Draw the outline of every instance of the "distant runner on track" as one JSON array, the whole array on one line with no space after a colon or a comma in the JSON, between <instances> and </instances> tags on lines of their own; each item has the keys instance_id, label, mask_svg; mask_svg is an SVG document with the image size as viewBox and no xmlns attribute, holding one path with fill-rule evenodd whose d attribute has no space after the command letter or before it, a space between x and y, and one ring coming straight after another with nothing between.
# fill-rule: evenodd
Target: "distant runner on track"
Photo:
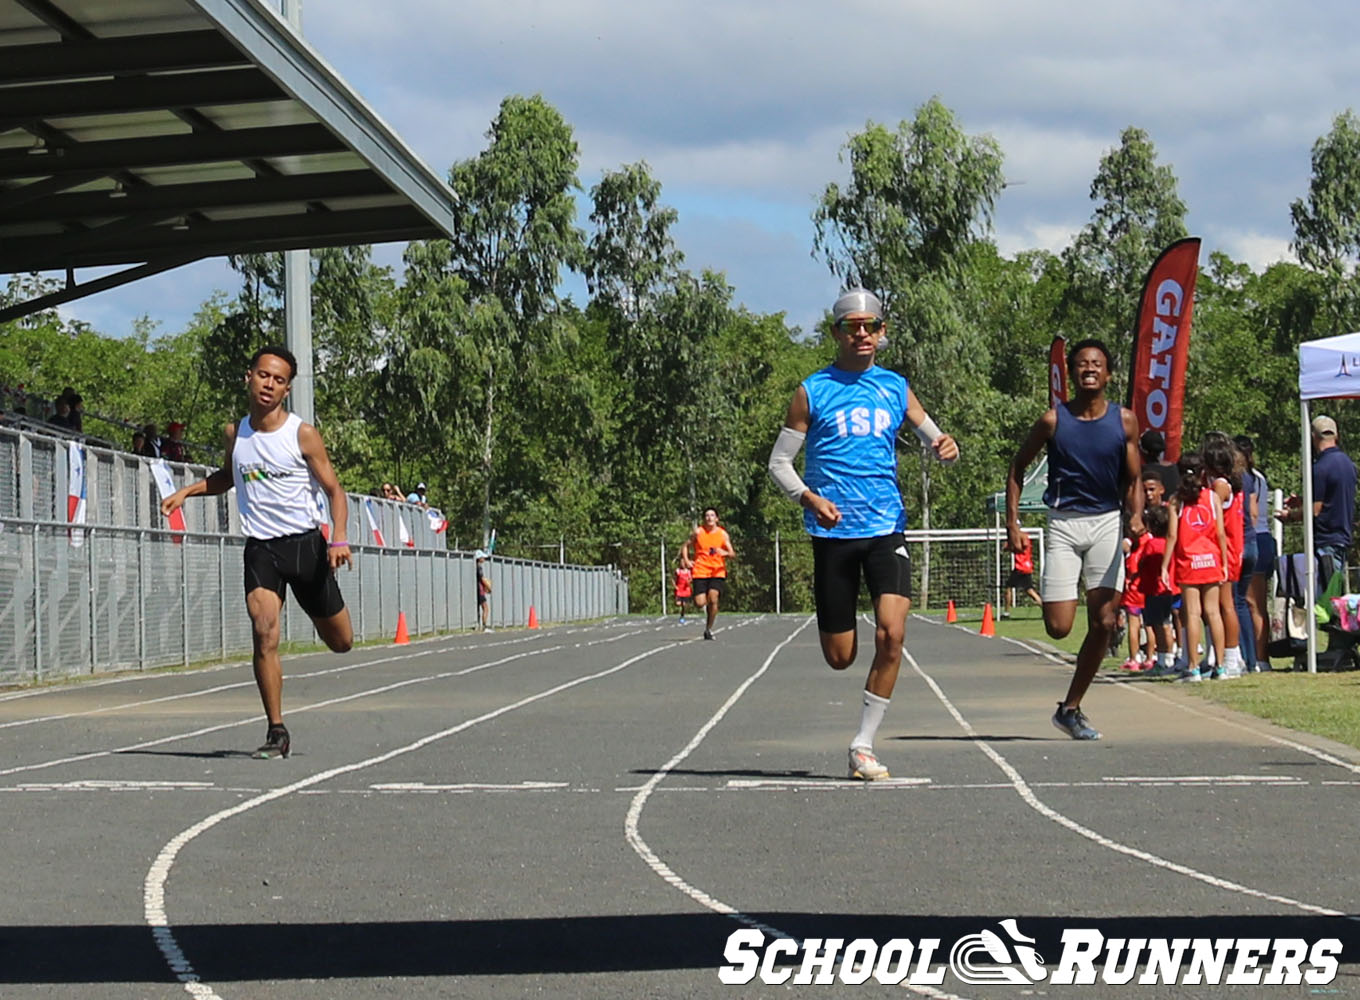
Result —
<instances>
[{"instance_id":1,"label":"distant runner on track","mask_svg":"<svg viewBox=\"0 0 1360 1000\"><path fill-rule=\"evenodd\" d=\"M243 532L247 537L244 553L245 600L252 624L254 673L267 718L267 740L253 755L261 759L288 757L292 743L282 718L282 668L278 648L285 587L290 586L299 605L310 616L322 640L334 652L347 652L354 642L351 621L334 574L341 565L353 566L347 538L348 497L339 483L318 430L282 408L297 370L295 358L285 347L267 345L253 355L245 378L250 410L237 427L228 427L224 466L206 478L182 488L163 500L160 510L167 517L190 497L220 495L235 487ZM329 544L317 526L314 491L318 483L328 496L333 523Z\"/></svg>"},{"instance_id":2,"label":"distant runner on track","mask_svg":"<svg viewBox=\"0 0 1360 1000\"><path fill-rule=\"evenodd\" d=\"M704 510L703 524L695 526L691 535L682 548L681 561L692 561L691 589L695 607L706 611L706 623L703 638L711 641L714 637L712 632L722 595L726 591L726 560L735 556L729 533L719 525L717 509L709 507Z\"/></svg>"},{"instance_id":3,"label":"distant runner on track","mask_svg":"<svg viewBox=\"0 0 1360 1000\"><path fill-rule=\"evenodd\" d=\"M1099 339L1085 339L1071 346L1067 360L1075 390L1074 398L1049 410L1035 423L1009 466L1006 493L1008 548L1017 553L1025 544L1018 509L1025 470L1046 445L1049 483L1043 498L1049 510L1041 588L1045 629L1053 639L1068 636L1075 622L1081 581L1085 582L1088 625L1069 690L1051 720L1055 726L1076 740L1099 740L1100 736L1081 711L1081 701L1100 666L1115 631L1124 570L1122 520L1127 513L1130 537L1141 535L1144 494L1141 487L1137 421L1133 412L1105 399L1112 368L1109 350Z\"/></svg>"},{"instance_id":4,"label":"distant runner on track","mask_svg":"<svg viewBox=\"0 0 1360 1000\"><path fill-rule=\"evenodd\" d=\"M812 537L814 560L814 593L821 646L825 660L834 670L845 670L857 655L856 611L862 575L871 596L876 616L875 653L865 685L859 730L850 743L848 771L851 779L876 780L890 776L873 751L873 741L887 709L899 671L911 594L911 564L902 533L907 520L897 480L896 436L904 419L940 461L951 462L958 456L958 444L931 420L901 374L874 365L876 353L886 327L879 298L862 288L843 294L833 305L833 335L838 349L835 362L808 377L795 391L769 460L769 473L786 496L803 507L805 528ZM792 462L806 441L805 483Z\"/></svg>"}]
</instances>

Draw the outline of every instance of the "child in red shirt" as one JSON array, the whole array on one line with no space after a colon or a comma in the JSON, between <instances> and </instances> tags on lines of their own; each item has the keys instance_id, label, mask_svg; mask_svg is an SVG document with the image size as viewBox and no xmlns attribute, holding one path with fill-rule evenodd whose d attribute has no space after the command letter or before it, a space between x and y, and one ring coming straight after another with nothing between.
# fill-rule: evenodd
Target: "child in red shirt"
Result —
<instances>
[{"instance_id":1,"label":"child in red shirt","mask_svg":"<svg viewBox=\"0 0 1360 1000\"><path fill-rule=\"evenodd\" d=\"M1154 655L1147 658L1146 667L1152 669L1155 657L1155 675L1164 675L1173 672L1173 603L1179 590L1173 582L1162 581L1161 570L1166 550L1170 519L1167 509L1159 504L1144 507L1144 522L1147 532L1138 551L1137 580L1143 603L1143 621L1152 638L1151 649Z\"/></svg>"},{"instance_id":2,"label":"child in red shirt","mask_svg":"<svg viewBox=\"0 0 1360 1000\"><path fill-rule=\"evenodd\" d=\"M1222 663L1224 654L1224 633L1219 601L1219 589L1226 579L1229 560L1221 500L1213 489L1206 488L1202 458L1197 452L1182 456L1178 464L1181 480L1180 486L1168 505L1170 522L1161 574L1163 582L1169 586L1173 579L1182 589L1186 627L1186 650L1195 651L1203 634L1203 624L1207 622L1217 662ZM1198 664L1191 661L1179 679L1196 683L1202 679Z\"/></svg>"}]
</instances>

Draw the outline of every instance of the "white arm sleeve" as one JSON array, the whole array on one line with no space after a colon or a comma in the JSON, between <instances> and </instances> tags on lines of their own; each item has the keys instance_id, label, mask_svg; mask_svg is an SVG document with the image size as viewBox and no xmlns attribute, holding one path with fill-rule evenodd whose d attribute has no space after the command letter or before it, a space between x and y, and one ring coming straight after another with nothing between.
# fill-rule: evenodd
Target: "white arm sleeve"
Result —
<instances>
[{"instance_id":1,"label":"white arm sleeve","mask_svg":"<svg viewBox=\"0 0 1360 1000\"><path fill-rule=\"evenodd\" d=\"M942 432L929 415L925 415L920 425L914 427L914 431L919 440L927 446L931 446L937 438L941 436Z\"/></svg>"},{"instance_id":2,"label":"white arm sleeve","mask_svg":"<svg viewBox=\"0 0 1360 1000\"><path fill-rule=\"evenodd\" d=\"M768 469L772 478L789 499L796 503L800 501L803 492L809 489L793 467L793 461L804 444L806 434L784 425L781 430L772 449L768 463Z\"/></svg>"}]
</instances>

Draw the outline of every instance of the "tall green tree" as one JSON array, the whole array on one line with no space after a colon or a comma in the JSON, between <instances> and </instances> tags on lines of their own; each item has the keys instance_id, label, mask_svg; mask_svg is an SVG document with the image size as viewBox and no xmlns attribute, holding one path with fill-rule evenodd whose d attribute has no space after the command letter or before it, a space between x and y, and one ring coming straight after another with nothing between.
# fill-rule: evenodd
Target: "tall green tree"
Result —
<instances>
[{"instance_id":1,"label":"tall green tree","mask_svg":"<svg viewBox=\"0 0 1360 1000\"><path fill-rule=\"evenodd\" d=\"M531 386L537 361L570 343L572 330L555 319L556 292L563 270L581 266L585 239L575 225L578 149L570 126L542 96L505 98L488 132L488 146L477 156L453 165L449 183L455 193L453 238L444 247L408 252L408 261L427 271L416 282L422 287L439 286L439 304L453 307L437 315L418 305L405 324L434 322L443 337L443 349L456 361L455 376L438 384L459 391L440 401L459 415L478 413L483 535L490 530L499 469L496 459L499 433ZM422 369L432 373L439 367L430 359L407 350L408 362L420 356ZM428 330L413 336L412 343L429 346ZM451 282L437 272L446 267Z\"/></svg>"},{"instance_id":2,"label":"tall green tree","mask_svg":"<svg viewBox=\"0 0 1360 1000\"><path fill-rule=\"evenodd\" d=\"M676 278L684 255L676 248L670 231L679 214L673 208L660 204L661 186L644 161L606 172L591 192L593 208L590 219L595 228L587 248L585 271L592 298L616 308L627 321L637 322L650 307L659 291Z\"/></svg>"},{"instance_id":3,"label":"tall green tree","mask_svg":"<svg viewBox=\"0 0 1360 1000\"><path fill-rule=\"evenodd\" d=\"M1185 224L1186 206L1178 192L1178 183L1171 166L1157 163L1156 148L1145 130L1130 126L1121 132L1119 145L1103 156L1090 188L1090 199L1096 204L1091 219L1063 254L1070 282L1059 308L1060 331L1071 339L1095 336L1105 340L1117 358L1129 358L1132 345L1132 327L1146 274L1162 250L1188 233Z\"/></svg>"},{"instance_id":4,"label":"tall green tree","mask_svg":"<svg viewBox=\"0 0 1360 1000\"><path fill-rule=\"evenodd\" d=\"M969 136L939 99L934 97L894 130L873 122L851 137L841 156L851 171L848 185L828 184L814 213L814 251L846 285L862 284L882 297L890 327L890 341L882 362L907 374L925 406L941 425L961 432L987 404L986 374L991 353L986 333L969 320L970 249L990 232L992 212L1004 185L1001 148L991 136ZM935 469L922 455L920 486L922 520L929 527Z\"/></svg>"},{"instance_id":5,"label":"tall green tree","mask_svg":"<svg viewBox=\"0 0 1360 1000\"><path fill-rule=\"evenodd\" d=\"M1360 262L1360 120L1351 109L1336 116L1328 134L1318 139L1312 150L1312 172L1307 199L1296 199L1291 205L1291 216L1295 231L1293 247L1302 264L1326 278L1325 321L1328 334L1338 334L1351 330L1360 319L1360 281L1357 277L1357 266Z\"/></svg>"}]
</instances>

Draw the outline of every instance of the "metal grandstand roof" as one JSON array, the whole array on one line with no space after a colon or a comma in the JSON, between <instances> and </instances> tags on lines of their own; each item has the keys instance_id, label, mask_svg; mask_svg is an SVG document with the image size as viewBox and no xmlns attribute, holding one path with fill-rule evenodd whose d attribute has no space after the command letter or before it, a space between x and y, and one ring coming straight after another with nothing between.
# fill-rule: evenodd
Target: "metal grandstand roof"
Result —
<instances>
[{"instance_id":1,"label":"metal grandstand roof","mask_svg":"<svg viewBox=\"0 0 1360 1000\"><path fill-rule=\"evenodd\" d=\"M67 270L67 290L0 310L3 321L205 257L226 254L439 237L451 234L453 193L298 35L262 0L0 0L0 273ZM77 285L73 268L126 266L116 273Z\"/></svg>"}]
</instances>

